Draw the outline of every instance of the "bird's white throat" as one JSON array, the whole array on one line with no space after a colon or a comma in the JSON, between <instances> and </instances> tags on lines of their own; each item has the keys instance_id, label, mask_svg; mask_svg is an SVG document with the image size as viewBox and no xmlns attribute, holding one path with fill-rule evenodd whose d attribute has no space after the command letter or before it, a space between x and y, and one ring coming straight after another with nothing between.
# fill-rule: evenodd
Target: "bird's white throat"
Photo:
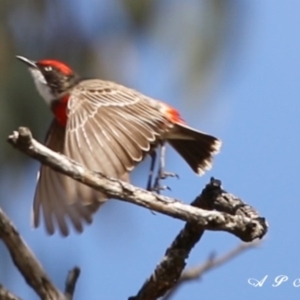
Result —
<instances>
[{"instance_id":1,"label":"bird's white throat","mask_svg":"<svg viewBox=\"0 0 300 300\"><path fill-rule=\"evenodd\" d=\"M44 76L41 71L37 69L29 68L29 70L33 78L37 89L39 93L44 99L48 105L50 105L54 98L50 88L48 85L46 80Z\"/></svg>"}]
</instances>

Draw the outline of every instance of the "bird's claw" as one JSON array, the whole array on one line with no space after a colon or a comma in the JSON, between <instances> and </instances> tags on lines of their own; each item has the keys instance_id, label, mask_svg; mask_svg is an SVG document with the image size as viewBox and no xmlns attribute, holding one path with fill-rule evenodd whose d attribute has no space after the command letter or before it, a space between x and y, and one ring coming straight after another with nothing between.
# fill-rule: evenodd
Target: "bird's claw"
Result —
<instances>
[{"instance_id":1,"label":"bird's claw","mask_svg":"<svg viewBox=\"0 0 300 300\"><path fill-rule=\"evenodd\" d=\"M171 188L169 186L163 185L159 185L159 182L157 183L152 187L151 186L150 191L155 192L158 194L160 194L161 191L167 190L171 191Z\"/></svg>"},{"instance_id":2,"label":"bird's claw","mask_svg":"<svg viewBox=\"0 0 300 300\"><path fill-rule=\"evenodd\" d=\"M159 178L160 179L164 180L165 179L169 177L175 178L179 179L179 175L178 174L173 172L168 172L164 171L160 173Z\"/></svg>"},{"instance_id":3,"label":"bird's claw","mask_svg":"<svg viewBox=\"0 0 300 300\"><path fill-rule=\"evenodd\" d=\"M178 174L170 172L162 171L160 171L157 176L155 180L154 185L151 190L157 192L159 195L161 191L167 190L171 191L171 188L169 186L165 185L160 185L160 180L163 180L169 177L172 177L179 178Z\"/></svg>"}]
</instances>

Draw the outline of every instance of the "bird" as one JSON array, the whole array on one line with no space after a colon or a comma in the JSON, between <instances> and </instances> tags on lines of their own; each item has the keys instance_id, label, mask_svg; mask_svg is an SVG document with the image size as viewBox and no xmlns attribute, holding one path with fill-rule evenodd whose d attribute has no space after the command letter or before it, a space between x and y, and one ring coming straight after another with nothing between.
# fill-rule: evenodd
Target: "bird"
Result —
<instances>
[{"instance_id":1,"label":"bird","mask_svg":"<svg viewBox=\"0 0 300 300\"><path fill-rule=\"evenodd\" d=\"M22 56L16 57L27 66L40 95L46 102L53 114L53 119L46 135L45 145L52 150L60 153L74 160L90 170L102 173L106 176L129 182L130 173L136 165L142 161L148 154L152 154L159 145L170 144L186 162L196 174L201 175L211 168L213 156L219 152L221 145L221 141L215 137L188 126L176 109L166 103L147 96L135 90L114 82L98 79L83 79L65 63L54 59L45 59L34 61ZM55 171L46 165L41 165L38 176L32 210L33 227L39 227L43 218L47 233L51 235L58 231L64 236L69 236L71 226L78 232L82 232L86 223L91 224L93 215L108 198L106 194L95 190L67 176Z\"/></svg>"}]
</instances>

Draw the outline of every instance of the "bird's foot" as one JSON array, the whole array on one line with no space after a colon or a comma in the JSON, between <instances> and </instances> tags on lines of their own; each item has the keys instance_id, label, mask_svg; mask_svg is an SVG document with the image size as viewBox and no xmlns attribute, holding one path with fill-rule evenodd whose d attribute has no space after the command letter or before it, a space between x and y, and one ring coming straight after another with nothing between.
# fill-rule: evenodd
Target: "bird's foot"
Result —
<instances>
[{"instance_id":1,"label":"bird's foot","mask_svg":"<svg viewBox=\"0 0 300 300\"><path fill-rule=\"evenodd\" d=\"M172 190L168 186L160 184L160 181L165 179L169 177L172 177L179 178L178 174L171 172L166 172L165 169L165 145L163 141L162 140L160 147L161 148L159 165L157 175L155 179L153 184L152 185L153 180L153 176L155 167L156 158L157 156L156 151L154 151L150 154L152 159L151 160L151 164L150 169L147 186L147 190L150 191L156 191L159 195L161 191L166 190Z\"/></svg>"},{"instance_id":2,"label":"bird's foot","mask_svg":"<svg viewBox=\"0 0 300 300\"><path fill-rule=\"evenodd\" d=\"M161 191L167 190L171 191L171 189L169 186L165 185L161 185L161 180L164 180L169 177L175 178L179 178L178 174L172 172L160 171L159 170L158 174L155 179L154 183L152 187L148 188L148 190L153 191L159 194L160 194Z\"/></svg>"},{"instance_id":3,"label":"bird's foot","mask_svg":"<svg viewBox=\"0 0 300 300\"><path fill-rule=\"evenodd\" d=\"M177 173L171 172L163 171L161 172L160 172L159 176L160 177L158 178L163 180L169 177L174 178L175 178L179 179L179 175Z\"/></svg>"},{"instance_id":4,"label":"bird's foot","mask_svg":"<svg viewBox=\"0 0 300 300\"><path fill-rule=\"evenodd\" d=\"M157 184L153 184L155 185L149 189L151 190L148 191L157 192L155 193L160 194L161 191L167 190L171 191L171 188L169 186Z\"/></svg>"}]
</instances>

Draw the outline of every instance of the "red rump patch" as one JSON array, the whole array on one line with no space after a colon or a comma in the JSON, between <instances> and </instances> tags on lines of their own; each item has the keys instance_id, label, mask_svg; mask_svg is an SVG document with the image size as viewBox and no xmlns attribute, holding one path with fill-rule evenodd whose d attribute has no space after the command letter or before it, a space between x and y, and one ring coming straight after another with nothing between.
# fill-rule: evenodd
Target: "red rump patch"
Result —
<instances>
[{"instance_id":1,"label":"red rump patch","mask_svg":"<svg viewBox=\"0 0 300 300\"><path fill-rule=\"evenodd\" d=\"M166 111L167 117L167 118L173 122L176 123L185 123L185 121L181 118L180 114L177 110L170 106L169 105Z\"/></svg>"},{"instance_id":2,"label":"red rump patch","mask_svg":"<svg viewBox=\"0 0 300 300\"><path fill-rule=\"evenodd\" d=\"M71 75L73 72L70 67L69 67L63 63L59 61L53 60L42 60L37 63L40 65L46 67L46 66L50 66L56 68L64 74L67 75Z\"/></svg>"},{"instance_id":3,"label":"red rump patch","mask_svg":"<svg viewBox=\"0 0 300 300\"><path fill-rule=\"evenodd\" d=\"M60 99L54 102L53 103L51 108L54 114L56 119L59 123L61 125L65 127L67 123L67 106L69 98L69 95L65 95Z\"/></svg>"}]
</instances>

